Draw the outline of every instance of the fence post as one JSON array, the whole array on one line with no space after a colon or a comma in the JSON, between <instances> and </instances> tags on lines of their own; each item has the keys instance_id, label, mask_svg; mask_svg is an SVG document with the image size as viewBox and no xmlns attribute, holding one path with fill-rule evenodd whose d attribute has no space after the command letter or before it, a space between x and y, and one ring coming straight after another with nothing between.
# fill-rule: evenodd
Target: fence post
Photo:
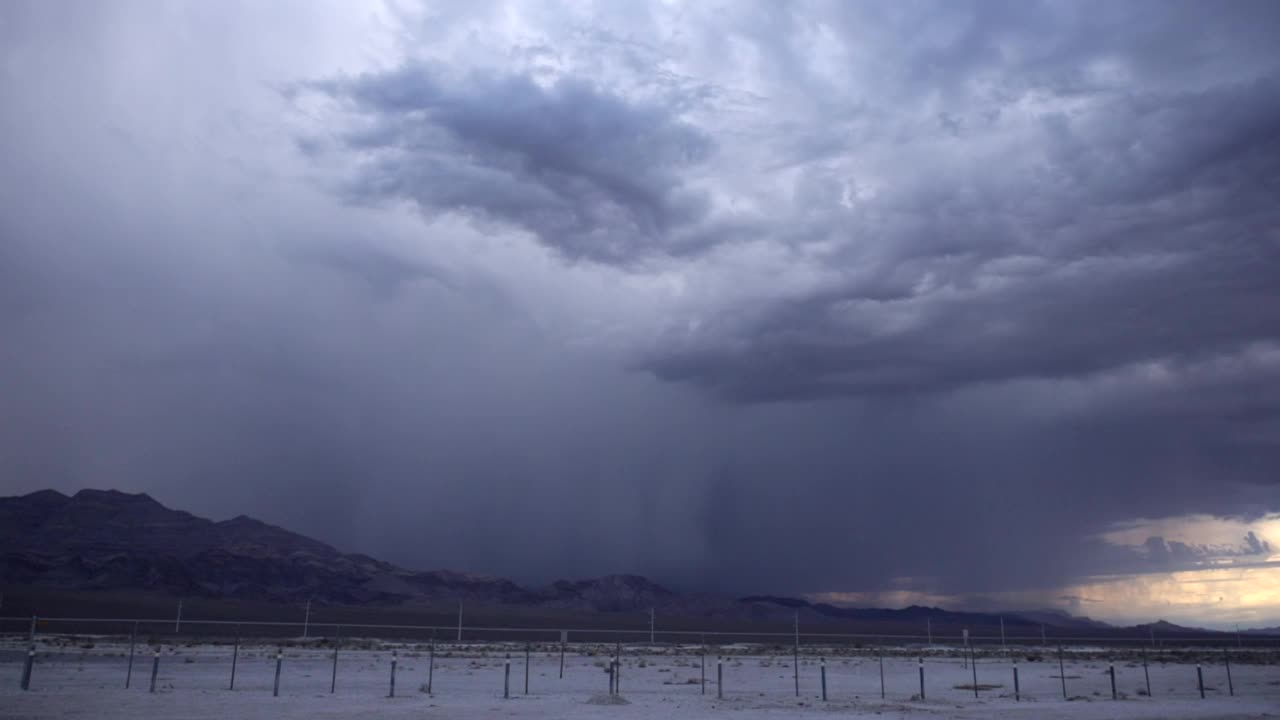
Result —
<instances>
[{"instance_id":1,"label":"fence post","mask_svg":"<svg viewBox=\"0 0 1280 720\"><path fill-rule=\"evenodd\" d=\"M883 653L883 647L877 647L878 654L880 681L880 687L882 700L886 698Z\"/></svg>"},{"instance_id":2,"label":"fence post","mask_svg":"<svg viewBox=\"0 0 1280 720\"><path fill-rule=\"evenodd\" d=\"M1147 696L1150 697L1152 696L1148 665L1147 654L1144 648L1142 652L1143 667L1146 684Z\"/></svg>"},{"instance_id":3,"label":"fence post","mask_svg":"<svg viewBox=\"0 0 1280 720\"><path fill-rule=\"evenodd\" d=\"M1196 670L1197 668L1198 685L1199 693L1201 698L1204 699L1205 695L1202 670L1201 666L1197 663Z\"/></svg>"},{"instance_id":4,"label":"fence post","mask_svg":"<svg viewBox=\"0 0 1280 720\"><path fill-rule=\"evenodd\" d=\"M621 662L622 655L620 642L617 643L615 648L616 668L614 675L615 694L620 694L620 684Z\"/></svg>"},{"instance_id":5,"label":"fence post","mask_svg":"<svg viewBox=\"0 0 1280 720\"><path fill-rule=\"evenodd\" d=\"M925 673L923 659L922 655L919 659L919 675L920 697L922 701L926 699L925 688Z\"/></svg>"},{"instance_id":6,"label":"fence post","mask_svg":"<svg viewBox=\"0 0 1280 720\"><path fill-rule=\"evenodd\" d=\"M827 693L826 670L825 658L820 658L820 672L821 682L822 700L827 702Z\"/></svg>"},{"instance_id":7,"label":"fence post","mask_svg":"<svg viewBox=\"0 0 1280 720\"><path fill-rule=\"evenodd\" d=\"M234 686L238 660L238 652L240 641L239 628L237 628L237 633L233 647L233 658L229 686L229 690L234 690Z\"/></svg>"},{"instance_id":8,"label":"fence post","mask_svg":"<svg viewBox=\"0 0 1280 720\"><path fill-rule=\"evenodd\" d=\"M434 641L429 646L429 665L427 689L428 696L433 694L434 655Z\"/></svg>"},{"instance_id":9,"label":"fence post","mask_svg":"<svg viewBox=\"0 0 1280 720\"><path fill-rule=\"evenodd\" d=\"M27 655L24 662L24 666L20 684L21 689L24 691L30 690L30 682L33 669L35 653L35 646L33 642L29 647Z\"/></svg>"},{"instance_id":10,"label":"fence post","mask_svg":"<svg viewBox=\"0 0 1280 720\"><path fill-rule=\"evenodd\" d=\"M1229 688L1229 692L1230 696L1234 696L1234 689L1230 664L1229 653L1226 647L1224 647L1223 652Z\"/></svg>"},{"instance_id":11,"label":"fence post","mask_svg":"<svg viewBox=\"0 0 1280 720\"><path fill-rule=\"evenodd\" d=\"M1058 653L1060 668L1060 676L1062 687L1063 697L1065 701L1068 697L1066 683L1064 660L1063 659L1063 650L1061 644L1058 648Z\"/></svg>"},{"instance_id":12,"label":"fence post","mask_svg":"<svg viewBox=\"0 0 1280 720\"><path fill-rule=\"evenodd\" d=\"M531 652L529 642L526 645L524 672L524 694L528 695L529 691L530 654Z\"/></svg>"},{"instance_id":13,"label":"fence post","mask_svg":"<svg viewBox=\"0 0 1280 720\"><path fill-rule=\"evenodd\" d=\"M799 697L800 693L799 684L798 659L799 647L798 618L798 611L796 614L796 629L793 659L793 670L795 690L795 696Z\"/></svg>"},{"instance_id":14,"label":"fence post","mask_svg":"<svg viewBox=\"0 0 1280 720\"><path fill-rule=\"evenodd\" d=\"M128 689L131 683L132 668L134 660L138 622L134 621L130 636L130 643L125 688Z\"/></svg>"},{"instance_id":15,"label":"fence post","mask_svg":"<svg viewBox=\"0 0 1280 720\"><path fill-rule=\"evenodd\" d=\"M976 670L976 655L974 654L974 650L971 645L969 649L970 661L972 670L973 688L975 699L979 697L978 684Z\"/></svg>"},{"instance_id":16,"label":"fence post","mask_svg":"<svg viewBox=\"0 0 1280 720\"><path fill-rule=\"evenodd\" d=\"M700 650L701 683L701 694L705 696L706 674L706 648L704 644Z\"/></svg>"},{"instance_id":17,"label":"fence post","mask_svg":"<svg viewBox=\"0 0 1280 720\"><path fill-rule=\"evenodd\" d=\"M396 673L398 658L396 650L393 650L390 669L390 676L389 697L394 698L395 694Z\"/></svg>"},{"instance_id":18,"label":"fence post","mask_svg":"<svg viewBox=\"0 0 1280 720\"><path fill-rule=\"evenodd\" d=\"M505 657L504 662L504 700L509 698L510 657L508 652Z\"/></svg>"},{"instance_id":19,"label":"fence post","mask_svg":"<svg viewBox=\"0 0 1280 720\"><path fill-rule=\"evenodd\" d=\"M331 679L331 694L336 693L336 679L341 633L341 627L339 624L335 629L334 645L332 658Z\"/></svg>"},{"instance_id":20,"label":"fence post","mask_svg":"<svg viewBox=\"0 0 1280 720\"><path fill-rule=\"evenodd\" d=\"M274 677L273 688L273 697L277 697L279 690L283 656L282 648L278 648Z\"/></svg>"},{"instance_id":21,"label":"fence post","mask_svg":"<svg viewBox=\"0 0 1280 720\"><path fill-rule=\"evenodd\" d=\"M1113 663L1109 665L1109 671L1111 688L1111 692L1113 700L1117 700L1118 696L1116 684L1116 676L1114 664Z\"/></svg>"},{"instance_id":22,"label":"fence post","mask_svg":"<svg viewBox=\"0 0 1280 720\"><path fill-rule=\"evenodd\" d=\"M559 678L563 680L564 674L565 649L567 632L562 631L561 638L560 649Z\"/></svg>"},{"instance_id":23,"label":"fence post","mask_svg":"<svg viewBox=\"0 0 1280 720\"><path fill-rule=\"evenodd\" d=\"M723 678L722 657L717 657L717 682L718 698L723 700Z\"/></svg>"},{"instance_id":24,"label":"fence post","mask_svg":"<svg viewBox=\"0 0 1280 720\"><path fill-rule=\"evenodd\" d=\"M1013 660L1013 676L1015 691L1015 702L1020 702L1020 693L1019 672L1016 657Z\"/></svg>"},{"instance_id":25,"label":"fence post","mask_svg":"<svg viewBox=\"0 0 1280 720\"><path fill-rule=\"evenodd\" d=\"M22 690L28 690L30 685L30 678L34 664L35 644L35 640L38 618L34 614L31 618L29 634L29 649L27 657L24 663L24 669L20 685Z\"/></svg>"},{"instance_id":26,"label":"fence post","mask_svg":"<svg viewBox=\"0 0 1280 720\"><path fill-rule=\"evenodd\" d=\"M150 679L150 685L149 692L154 694L155 690L160 658L160 649L155 649L153 656L153 664Z\"/></svg>"}]
</instances>

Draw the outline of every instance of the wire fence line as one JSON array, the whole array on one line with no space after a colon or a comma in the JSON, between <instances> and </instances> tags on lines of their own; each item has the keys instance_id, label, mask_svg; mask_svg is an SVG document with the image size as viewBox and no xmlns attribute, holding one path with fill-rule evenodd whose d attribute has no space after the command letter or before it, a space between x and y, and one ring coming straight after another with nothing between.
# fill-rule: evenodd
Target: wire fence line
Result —
<instances>
[{"instance_id":1,"label":"wire fence line","mask_svg":"<svg viewBox=\"0 0 1280 720\"><path fill-rule=\"evenodd\" d=\"M206 691L220 689L281 696L320 692L397 697L397 673L401 694L502 697L591 693L654 695L688 694L766 702L763 697L783 698L794 695L838 702L880 700L907 701L981 699L1004 701L1098 699L1126 700L1157 695L1182 699L1237 696L1280 700L1273 680L1275 664L1241 664L1232 669L1243 653L1188 662L1172 652L1167 664L1151 654L1138 661L1057 648L1032 660L1029 652L967 649L955 654L932 654L926 649L892 656L883 648L825 648L820 655L792 655L789 648L754 646L630 646L619 643L576 643L568 646L572 660L566 676L566 645L507 642L361 643L355 637L326 647L331 638L317 638L302 646L269 642L211 644L205 639L182 644L183 638L169 637L154 643L109 644L94 636L80 636L79 642L48 634L38 652L33 645L21 663L21 691L99 693L113 685L138 692ZM668 682L663 670L680 672L682 681ZM5 653L0 651L0 667L15 667ZM531 664L540 670L531 686ZM1122 674L1122 690L1116 686L1117 668ZM560 683L568 676L577 682Z\"/></svg>"},{"instance_id":2,"label":"wire fence line","mask_svg":"<svg viewBox=\"0 0 1280 720\"><path fill-rule=\"evenodd\" d=\"M914 633L801 631L799 626L789 631L708 629L704 630L669 630L573 626L551 627L488 625L343 622L135 617L80 617L0 616L0 636L48 633L123 635L145 630L150 635L195 636L229 635L268 638L341 636L360 631L384 639L420 640L424 639L487 642L516 641L567 642L573 640L588 642L622 641L659 646L666 644L729 644L733 642L795 645L800 646L821 644L840 645L866 644L893 646L1026 647L1089 646L1124 648L1129 647L1280 648L1280 636L1214 633L1159 635L1153 632L1139 635L1048 635L972 634L968 631Z\"/></svg>"},{"instance_id":3,"label":"wire fence line","mask_svg":"<svg viewBox=\"0 0 1280 720\"><path fill-rule=\"evenodd\" d=\"M239 671L246 690L300 692L351 687L350 692L386 692L394 698L398 672L403 695L407 679L426 680L417 691L431 695L443 672L453 693L488 693L505 698L531 691L530 665L541 667L534 693L578 692L584 683L617 696L625 685L629 692L696 692L709 697L753 696L813 696L820 681L822 701L863 697L907 700L970 697L1018 701L1039 697L1122 699L1160 694L1186 698L1241 695L1269 699L1280 694L1272 677L1280 656L1275 643L1228 648L1230 637L1168 638L1168 649L1150 649L1149 638L1073 638L855 633L650 630L570 627L560 629L471 625L304 622L220 619L0 616L0 666L18 666L20 690L66 691L87 683L86 666L100 678L149 691L222 687L236 691ZM566 678L566 656L572 659L571 674L591 664L605 674L581 678L572 690L548 678ZM682 683L665 682L654 669L660 662L689 676ZM376 662L347 663L351 653ZM785 672L786 686L778 682L778 671Z\"/></svg>"}]
</instances>

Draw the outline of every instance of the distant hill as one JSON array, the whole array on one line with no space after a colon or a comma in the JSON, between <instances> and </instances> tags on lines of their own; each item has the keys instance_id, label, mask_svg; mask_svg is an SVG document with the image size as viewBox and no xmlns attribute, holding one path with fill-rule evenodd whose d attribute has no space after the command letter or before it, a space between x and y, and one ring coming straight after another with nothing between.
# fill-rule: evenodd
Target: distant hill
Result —
<instances>
[{"instance_id":1,"label":"distant hill","mask_svg":"<svg viewBox=\"0 0 1280 720\"><path fill-rule=\"evenodd\" d=\"M144 590L174 594L247 599L290 600L312 598L335 603L388 603L449 597L518 602L530 599L529 592L506 580L443 571L414 572L358 554L344 554L326 544L243 515L219 523L165 507L146 494L128 494L110 490L83 490L70 497L53 491L0 499L0 582L73 590Z\"/></svg>"},{"instance_id":2,"label":"distant hill","mask_svg":"<svg viewBox=\"0 0 1280 720\"><path fill-rule=\"evenodd\" d=\"M607 612L658 609L697 615L716 614L742 615L745 611L730 599L679 594L637 575L614 575L578 581L560 580L544 588L525 589L509 580L445 570L414 571L358 554L345 554L327 544L242 515L227 521L216 522L164 506L146 494L131 494L110 490L83 490L70 497L49 489L19 497L0 498L0 583L64 590L141 591L174 595L295 602L308 599L334 604L420 604L463 600L471 604L512 605Z\"/></svg>"},{"instance_id":3,"label":"distant hill","mask_svg":"<svg viewBox=\"0 0 1280 720\"><path fill-rule=\"evenodd\" d=\"M1041 624L1051 627L1085 630L1102 630L1113 629L1113 625L1086 617L1072 615L1064 611L1056 609L1043 609L1028 611L1016 611L1009 614L1037 624Z\"/></svg>"},{"instance_id":4,"label":"distant hill","mask_svg":"<svg viewBox=\"0 0 1280 720\"><path fill-rule=\"evenodd\" d=\"M832 618L881 622L896 622L922 624L931 621L940 625L967 625L976 627L998 625L1002 619L1000 615L984 613L950 611L939 608L913 605L902 609L858 608L848 608L822 603L812 603L803 599L769 596L750 596L742 598L741 602L765 604L769 603L794 610L803 610L815 614ZM1039 626L1039 622L1026 619L1015 614L1003 615L1006 628L1032 625Z\"/></svg>"},{"instance_id":5,"label":"distant hill","mask_svg":"<svg viewBox=\"0 0 1280 720\"><path fill-rule=\"evenodd\" d=\"M444 570L413 571L360 554L345 554L327 544L243 515L220 523L166 507L147 495L105 490L81 490L71 497L48 489L19 497L0 498L0 587L17 586L63 591L117 591L188 597L298 603L307 600L336 605L424 606L461 601L474 606L615 613L656 611L665 617L714 618L741 621L787 621L798 612L806 624L818 622L882 632L919 633L927 622L940 634L948 627L957 636L960 628L995 628L1001 621L1012 634L1031 635L1030 627L1043 624L1067 632L1112 630L1109 625L1057 611L1010 612L1000 615L915 606L899 609L847 608L795 598L761 595L738 599L676 592L638 575L613 575L583 580L559 580L545 587L527 588L505 579ZM1154 626L1161 635L1202 632L1157 622Z\"/></svg>"},{"instance_id":6,"label":"distant hill","mask_svg":"<svg viewBox=\"0 0 1280 720\"><path fill-rule=\"evenodd\" d=\"M1193 635L1202 635L1206 633L1213 632L1206 629L1200 628L1182 626L1162 620L1151 623L1137 625L1133 629L1145 632L1153 631L1160 636Z\"/></svg>"}]
</instances>

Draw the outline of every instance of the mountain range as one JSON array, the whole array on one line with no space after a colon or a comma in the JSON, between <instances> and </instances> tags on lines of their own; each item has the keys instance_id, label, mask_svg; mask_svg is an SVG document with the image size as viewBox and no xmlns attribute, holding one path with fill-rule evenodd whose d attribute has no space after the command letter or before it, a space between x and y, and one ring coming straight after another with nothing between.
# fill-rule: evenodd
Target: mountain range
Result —
<instances>
[{"instance_id":1,"label":"mountain range","mask_svg":"<svg viewBox=\"0 0 1280 720\"><path fill-rule=\"evenodd\" d=\"M280 602L310 600L333 605L422 606L463 601L473 606L602 612L633 612L653 609L667 617L779 620L800 613L806 620L918 626L928 620L938 626L996 627L1002 616L915 606L900 609L850 608L768 595L733 598L676 592L637 575L613 575L577 581L560 580L543 587L527 588L505 579L444 570L414 571L364 555L343 553L330 545L243 515L218 522L166 507L148 495L85 489L70 496L48 489L23 496L0 498L0 587L24 587L63 591L129 591L173 596ZM1107 624L1053 610L1003 614L1003 623L1011 628L1046 625L1057 629L1079 631L1111 629ZM1161 634L1193 630L1166 624Z\"/></svg>"}]
</instances>

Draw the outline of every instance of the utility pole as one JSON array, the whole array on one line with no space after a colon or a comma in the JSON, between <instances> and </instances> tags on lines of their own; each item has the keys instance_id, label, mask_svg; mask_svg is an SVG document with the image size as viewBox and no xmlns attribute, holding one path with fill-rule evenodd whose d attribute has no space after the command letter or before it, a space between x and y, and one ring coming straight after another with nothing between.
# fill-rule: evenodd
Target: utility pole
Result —
<instances>
[{"instance_id":1,"label":"utility pole","mask_svg":"<svg viewBox=\"0 0 1280 720\"><path fill-rule=\"evenodd\" d=\"M180 632L180 625L182 613L182 607L183 601L180 599L178 602L176 618L175 623L175 633Z\"/></svg>"},{"instance_id":2,"label":"utility pole","mask_svg":"<svg viewBox=\"0 0 1280 720\"><path fill-rule=\"evenodd\" d=\"M457 642L461 643L462 639L462 629L463 607L462 601L460 599L458 607L457 639Z\"/></svg>"},{"instance_id":3,"label":"utility pole","mask_svg":"<svg viewBox=\"0 0 1280 720\"><path fill-rule=\"evenodd\" d=\"M932 646L933 644L931 626L931 618L927 618L928 645Z\"/></svg>"},{"instance_id":4,"label":"utility pole","mask_svg":"<svg viewBox=\"0 0 1280 720\"><path fill-rule=\"evenodd\" d=\"M653 645L655 641L655 610L652 606L650 609L650 644Z\"/></svg>"},{"instance_id":5,"label":"utility pole","mask_svg":"<svg viewBox=\"0 0 1280 720\"><path fill-rule=\"evenodd\" d=\"M1006 638L1005 633L1004 619L1002 615L1000 618L1000 624L1002 644L1002 650L1007 652Z\"/></svg>"},{"instance_id":6,"label":"utility pole","mask_svg":"<svg viewBox=\"0 0 1280 720\"><path fill-rule=\"evenodd\" d=\"M307 640L309 631L309 619L312 600L308 599L305 610L304 621L304 629L303 638Z\"/></svg>"}]
</instances>

